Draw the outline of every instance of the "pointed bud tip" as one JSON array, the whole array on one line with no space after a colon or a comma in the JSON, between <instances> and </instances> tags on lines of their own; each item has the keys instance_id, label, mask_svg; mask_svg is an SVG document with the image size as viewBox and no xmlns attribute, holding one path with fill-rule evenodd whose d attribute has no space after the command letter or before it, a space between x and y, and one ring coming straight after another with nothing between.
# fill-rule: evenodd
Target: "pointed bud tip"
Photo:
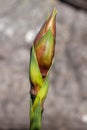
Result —
<instances>
[{"instance_id":1,"label":"pointed bud tip","mask_svg":"<svg viewBox=\"0 0 87 130\"><path fill-rule=\"evenodd\" d=\"M55 18L57 14L57 10L58 9L54 8L51 13L52 14L48 13L47 19L47 21L50 16L54 18Z\"/></svg>"},{"instance_id":2,"label":"pointed bud tip","mask_svg":"<svg viewBox=\"0 0 87 130\"><path fill-rule=\"evenodd\" d=\"M46 33L50 28L55 38L56 32L56 20L57 10L58 9L54 8L51 13L48 17L48 18L45 25L46 25L45 28Z\"/></svg>"},{"instance_id":3,"label":"pointed bud tip","mask_svg":"<svg viewBox=\"0 0 87 130\"><path fill-rule=\"evenodd\" d=\"M57 14L57 10L58 9L54 8L51 13L52 14L48 13L47 20L50 18L50 20L53 19L54 20Z\"/></svg>"},{"instance_id":4,"label":"pointed bud tip","mask_svg":"<svg viewBox=\"0 0 87 130\"><path fill-rule=\"evenodd\" d=\"M54 17L54 19L57 14L57 9L55 7L52 12L52 17Z\"/></svg>"}]
</instances>

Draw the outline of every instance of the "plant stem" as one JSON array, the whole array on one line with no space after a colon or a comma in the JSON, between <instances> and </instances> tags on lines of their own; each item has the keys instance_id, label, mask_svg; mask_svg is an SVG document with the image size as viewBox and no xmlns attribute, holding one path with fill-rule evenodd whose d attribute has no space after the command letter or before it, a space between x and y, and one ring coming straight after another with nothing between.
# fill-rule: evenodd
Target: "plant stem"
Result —
<instances>
[{"instance_id":1,"label":"plant stem","mask_svg":"<svg viewBox=\"0 0 87 130\"><path fill-rule=\"evenodd\" d=\"M33 104L34 102L32 96L29 98L31 98L30 107L30 130L41 130L41 123L42 115L41 108L40 104L38 104L34 112L33 108Z\"/></svg>"}]
</instances>

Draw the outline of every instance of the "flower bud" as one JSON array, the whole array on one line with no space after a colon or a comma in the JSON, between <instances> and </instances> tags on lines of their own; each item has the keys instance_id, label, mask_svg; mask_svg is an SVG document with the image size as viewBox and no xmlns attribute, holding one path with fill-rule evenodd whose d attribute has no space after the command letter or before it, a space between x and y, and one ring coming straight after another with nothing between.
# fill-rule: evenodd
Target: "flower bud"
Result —
<instances>
[{"instance_id":1,"label":"flower bud","mask_svg":"<svg viewBox=\"0 0 87 130\"><path fill-rule=\"evenodd\" d=\"M56 9L54 9L51 14L46 21L39 32L34 41L34 47L38 63L40 71L42 75L42 77L46 77L47 73L48 72L53 60L54 52L55 48L55 44L56 30L56 16L57 12Z\"/></svg>"},{"instance_id":2,"label":"flower bud","mask_svg":"<svg viewBox=\"0 0 87 130\"><path fill-rule=\"evenodd\" d=\"M37 35L34 41L34 43L31 49L30 60L29 72L31 84L31 88L30 93L35 97L39 91L43 86L44 82L45 82L46 86L48 86L48 82L47 77L48 77L48 73L52 64L54 55L55 47L56 30L56 16L57 12L56 9L54 9L51 14L47 19L43 26ZM45 98L46 94L46 93L41 92L43 93L41 94L45 96L41 96ZM47 91L48 87L45 87L46 91ZM42 102L42 97L41 100ZM46 80L46 82L44 81Z\"/></svg>"}]
</instances>

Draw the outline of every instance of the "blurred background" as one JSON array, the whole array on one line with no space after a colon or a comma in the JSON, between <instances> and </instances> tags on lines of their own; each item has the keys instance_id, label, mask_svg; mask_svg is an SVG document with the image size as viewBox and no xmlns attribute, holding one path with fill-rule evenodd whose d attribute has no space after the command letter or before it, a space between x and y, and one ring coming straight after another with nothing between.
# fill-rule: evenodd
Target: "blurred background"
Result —
<instances>
[{"instance_id":1,"label":"blurred background","mask_svg":"<svg viewBox=\"0 0 87 130\"><path fill-rule=\"evenodd\" d=\"M45 109L43 115L42 126L42 130L87 130L87 0L28 0L0 0L0 130L20 130L29 129L29 94L30 86L28 73L30 52L30 48L37 33L40 28L44 22L49 12L55 7L57 8L58 12L56 23L57 29L55 60L50 76L50 85L48 95L46 101L44 105Z\"/></svg>"}]
</instances>

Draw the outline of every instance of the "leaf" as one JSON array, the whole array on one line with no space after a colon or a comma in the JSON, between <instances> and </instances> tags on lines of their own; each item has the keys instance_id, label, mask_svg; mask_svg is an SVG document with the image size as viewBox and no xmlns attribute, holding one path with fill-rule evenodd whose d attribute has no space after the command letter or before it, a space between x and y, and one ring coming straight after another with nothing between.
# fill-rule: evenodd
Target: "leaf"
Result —
<instances>
[{"instance_id":1,"label":"leaf","mask_svg":"<svg viewBox=\"0 0 87 130\"><path fill-rule=\"evenodd\" d=\"M42 86L35 99L33 106L33 110L35 110L38 103L40 100L40 104L44 101L47 95L49 84L48 74L46 78L45 80L46 81L44 81Z\"/></svg>"},{"instance_id":2,"label":"leaf","mask_svg":"<svg viewBox=\"0 0 87 130\"><path fill-rule=\"evenodd\" d=\"M37 60L36 55L34 50L34 46L33 45L31 52L30 66L29 69L30 78L31 82L35 85L39 85L39 87L41 87L43 82L42 76L40 72Z\"/></svg>"}]
</instances>

